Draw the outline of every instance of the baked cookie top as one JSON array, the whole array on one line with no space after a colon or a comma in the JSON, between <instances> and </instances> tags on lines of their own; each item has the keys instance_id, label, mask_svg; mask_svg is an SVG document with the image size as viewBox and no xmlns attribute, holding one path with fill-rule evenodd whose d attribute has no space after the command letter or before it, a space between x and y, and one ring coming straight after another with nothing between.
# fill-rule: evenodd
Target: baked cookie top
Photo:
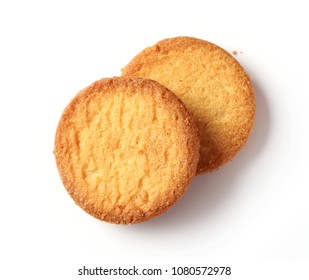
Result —
<instances>
[{"instance_id":1,"label":"baked cookie top","mask_svg":"<svg viewBox=\"0 0 309 280\"><path fill-rule=\"evenodd\" d=\"M123 77L121 78L108 78L97 81L77 94L64 111L59 122L56 134L54 154L61 178L65 187L76 203L87 212L98 219L113 223L126 224L136 223L148 220L162 213L174 204L184 193L195 174L199 158L199 141L197 129L194 122L181 101L169 90L154 81L144 79Z\"/></svg>"},{"instance_id":2,"label":"baked cookie top","mask_svg":"<svg viewBox=\"0 0 309 280\"><path fill-rule=\"evenodd\" d=\"M201 145L200 150L200 160L198 166L198 174L215 170L233 158L246 142L254 123L255 107L255 98L250 79L242 67L232 55L216 45L206 41L190 37L177 37L163 40L139 53L122 71L122 76L136 76L155 80L173 91L184 103L194 118L198 126Z\"/></svg>"}]
</instances>

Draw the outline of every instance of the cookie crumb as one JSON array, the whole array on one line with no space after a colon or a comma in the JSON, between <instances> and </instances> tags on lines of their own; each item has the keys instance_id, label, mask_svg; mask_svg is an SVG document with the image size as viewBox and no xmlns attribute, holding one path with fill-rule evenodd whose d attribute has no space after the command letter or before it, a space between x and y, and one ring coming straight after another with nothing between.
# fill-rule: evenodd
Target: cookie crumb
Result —
<instances>
[{"instance_id":1,"label":"cookie crumb","mask_svg":"<svg viewBox=\"0 0 309 280\"><path fill-rule=\"evenodd\" d=\"M232 53L233 55L237 55L239 53L235 50L233 50Z\"/></svg>"}]
</instances>

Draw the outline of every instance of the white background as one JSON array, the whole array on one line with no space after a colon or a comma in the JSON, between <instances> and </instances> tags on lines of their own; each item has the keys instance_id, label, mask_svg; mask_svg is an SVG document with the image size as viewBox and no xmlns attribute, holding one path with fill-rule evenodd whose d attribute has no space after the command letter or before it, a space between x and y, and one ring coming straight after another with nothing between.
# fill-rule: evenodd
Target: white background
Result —
<instances>
[{"instance_id":1,"label":"white background","mask_svg":"<svg viewBox=\"0 0 309 280\"><path fill-rule=\"evenodd\" d=\"M232 266L233 272L229 279L295 279L309 279L309 243L308 114L309 110L308 71L309 57L308 28L309 24L306 1L245 1L240 0L226 1L129 1L0 1L0 118L1 124L0 151L1 263L0 278L5 279L78 279L77 269L84 265L90 267L100 266L108 268L121 266L158 267L169 269L178 265L209 266ZM177 205L163 215L146 223L130 226L118 226L101 222L84 213L69 197L60 181L52 151L55 131L63 109L76 93L97 79L119 75L121 70L138 52L162 39L182 35L197 37L216 43L230 52L238 50L236 57L253 78L256 95L257 109L255 127L247 144L234 160L216 172L196 178L189 190ZM154 279L171 279L167 275Z\"/></svg>"}]
</instances>

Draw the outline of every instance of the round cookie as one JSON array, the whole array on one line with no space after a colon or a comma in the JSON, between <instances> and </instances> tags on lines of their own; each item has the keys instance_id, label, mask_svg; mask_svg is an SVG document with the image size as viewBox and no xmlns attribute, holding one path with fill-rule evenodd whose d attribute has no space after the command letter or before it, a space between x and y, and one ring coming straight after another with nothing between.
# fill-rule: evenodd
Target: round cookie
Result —
<instances>
[{"instance_id":1,"label":"round cookie","mask_svg":"<svg viewBox=\"0 0 309 280\"><path fill-rule=\"evenodd\" d=\"M200 150L200 159L197 170L199 174L215 170L233 158L246 142L254 123L255 107L255 98L250 79L240 64L227 52L221 48L207 41L189 37L177 37L163 40L139 53L122 71L122 76L137 76L155 80L173 91L184 103L194 118L198 126L201 145Z\"/></svg>"},{"instance_id":2,"label":"round cookie","mask_svg":"<svg viewBox=\"0 0 309 280\"><path fill-rule=\"evenodd\" d=\"M59 122L55 138L55 147L54 152L60 176L65 187L76 203L87 212L98 219L113 223L122 224L139 223L150 219L162 213L172 206L183 194L196 173L197 166L199 159L199 141L198 132L194 122L183 104L171 91L154 81L137 78L108 78L97 81L77 94L64 111Z\"/></svg>"}]
</instances>

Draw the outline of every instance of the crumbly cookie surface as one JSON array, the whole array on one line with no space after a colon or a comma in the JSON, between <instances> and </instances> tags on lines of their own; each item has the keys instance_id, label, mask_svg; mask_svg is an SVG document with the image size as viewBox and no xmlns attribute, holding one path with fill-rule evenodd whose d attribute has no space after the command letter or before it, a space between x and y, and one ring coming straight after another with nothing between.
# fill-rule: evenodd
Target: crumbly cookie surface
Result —
<instances>
[{"instance_id":1,"label":"crumbly cookie surface","mask_svg":"<svg viewBox=\"0 0 309 280\"><path fill-rule=\"evenodd\" d=\"M173 93L156 82L137 78L124 78L108 78L99 80L76 95L64 111L59 123L56 134L54 151L59 172L65 187L77 204L90 214L99 219L113 223L128 224L146 221L162 213L174 204L184 193L195 174L199 158L199 141L197 129L194 122L182 103Z\"/></svg>"},{"instance_id":2,"label":"crumbly cookie surface","mask_svg":"<svg viewBox=\"0 0 309 280\"><path fill-rule=\"evenodd\" d=\"M122 71L122 76L135 76L153 79L170 89L182 100L197 123L201 143L198 170L199 174L215 170L232 159L245 144L253 126L255 111L255 99L252 85L248 76L241 65L231 55L221 48L207 41L189 37L177 37L163 40L139 53Z\"/></svg>"}]
</instances>

